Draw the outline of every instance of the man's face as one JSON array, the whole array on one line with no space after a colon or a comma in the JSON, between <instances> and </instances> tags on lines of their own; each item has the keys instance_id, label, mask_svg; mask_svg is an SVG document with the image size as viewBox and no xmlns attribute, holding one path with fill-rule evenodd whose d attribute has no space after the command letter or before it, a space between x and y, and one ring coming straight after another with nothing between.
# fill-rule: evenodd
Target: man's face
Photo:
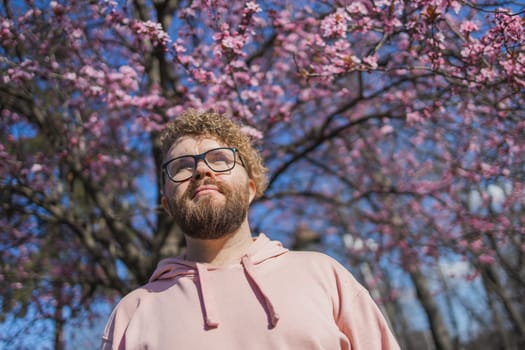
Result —
<instances>
[{"instance_id":1,"label":"man's face","mask_svg":"<svg viewBox=\"0 0 525 350\"><path fill-rule=\"evenodd\" d=\"M180 227L184 233L191 237L199 239L215 239L237 230L246 219L249 205L255 194L255 184L248 176L237 155L237 161L234 168L226 172L215 172L206 165L203 160L199 160L191 178L185 181L176 183L167 178L164 187L165 195L162 200L164 207ZM216 148L229 146L220 143L212 138L197 138L186 136L178 140L170 149L165 161L185 155L197 155Z\"/></svg>"}]
</instances>

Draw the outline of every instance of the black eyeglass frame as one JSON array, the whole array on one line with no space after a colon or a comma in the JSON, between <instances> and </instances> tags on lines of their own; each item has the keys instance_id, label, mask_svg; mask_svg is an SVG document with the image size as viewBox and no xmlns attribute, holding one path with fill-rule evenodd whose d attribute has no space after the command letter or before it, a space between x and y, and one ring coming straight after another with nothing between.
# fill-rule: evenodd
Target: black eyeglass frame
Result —
<instances>
[{"instance_id":1,"label":"black eyeglass frame","mask_svg":"<svg viewBox=\"0 0 525 350\"><path fill-rule=\"evenodd\" d=\"M165 184L165 174L173 182L177 183L181 183L186 181L192 178L198 165L199 160L202 160L209 169L216 173L222 173L230 171L234 169L237 164L237 154L242 167L244 164L237 148L233 147L218 147L206 151L200 154L194 155L184 155L173 158L165 162L161 165L162 173L162 183ZM194 167L191 173L191 175L183 180L175 180L170 174L167 169L169 164L176 160L185 157L192 157L194 160ZM233 151L233 163L231 167L227 169L223 170L216 170L211 166L209 164L206 159L206 155L210 152L220 150L225 149Z\"/></svg>"}]
</instances>

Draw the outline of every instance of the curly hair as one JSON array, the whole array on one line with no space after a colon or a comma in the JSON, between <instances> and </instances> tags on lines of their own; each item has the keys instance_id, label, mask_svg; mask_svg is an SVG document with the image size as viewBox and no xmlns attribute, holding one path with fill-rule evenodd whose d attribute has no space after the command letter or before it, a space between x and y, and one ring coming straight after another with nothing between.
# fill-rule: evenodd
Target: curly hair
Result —
<instances>
[{"instance_id":1,"label":"curly hair","mask_svg":"<svg viewBox=\"0 0 525 350\"><path fill-rule=\"evenodd\" d=\"M170 148L178 139L184 136L209 137L213 138L225 145L237 148L241 157L243 164L247 171L249 177L255 182L256 188L256 193L255 198L260 198L268 186L267 169L264 165L262 158L258 152L254 147L249 136L242 132L241 126L237 124L227 117L214 111L198 111L194 109L189 109L184 112L174 120L168 123L161 132L160 137L162 156L165 159Z\"/></svg>"}]
</instances>

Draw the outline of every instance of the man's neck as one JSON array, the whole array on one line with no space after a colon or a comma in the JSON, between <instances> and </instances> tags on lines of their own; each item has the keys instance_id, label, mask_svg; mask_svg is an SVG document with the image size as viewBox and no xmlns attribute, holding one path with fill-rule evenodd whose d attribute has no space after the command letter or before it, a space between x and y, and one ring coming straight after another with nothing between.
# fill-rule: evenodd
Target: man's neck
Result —
<instances>
[{"instance_id":1,"label":"man's neck","mask_svg":"<svg viewBox=\"0 0 525 350\"><path fill-rule=\"evenodd\" d=\"M187 244L185 257L187 260L204 263L212 264L218 266L227 264L241 259L240 258L245 254L247 249L253 242L250 231L247 224L243 225L236 232L229 234L217 239L208 239L210 240L197 239L187 236L186 237L186 242Z\"/></svg>"}]
</instances>

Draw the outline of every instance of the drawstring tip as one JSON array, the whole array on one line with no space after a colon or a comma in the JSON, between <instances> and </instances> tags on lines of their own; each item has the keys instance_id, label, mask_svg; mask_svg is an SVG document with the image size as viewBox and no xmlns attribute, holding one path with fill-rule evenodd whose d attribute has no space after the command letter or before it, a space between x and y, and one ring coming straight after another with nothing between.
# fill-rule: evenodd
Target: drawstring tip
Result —
<instances>
[{"instance_id":1,"label":"drawstring tip","mask_svg":"<svg viewBox=\"0 0 525 350\"><path fill-rule=\"evenodd\" d=\"M207 329L211 329L218 328L219 323L217 322L215 322L208 318L206 318L205 321L205 328Z\"/></svg>"},{"instance_id":2,"label":"drawstring tip","mask_svg":"<svg viewBox=\"0 0 525 350\"><path fill-rule=\"evenodd\" d=\"M270 329L271 328L275 328L278 322L280 317L279 316L278 314L273 314L271 317Z\"/></svg>"}]
</instances>

